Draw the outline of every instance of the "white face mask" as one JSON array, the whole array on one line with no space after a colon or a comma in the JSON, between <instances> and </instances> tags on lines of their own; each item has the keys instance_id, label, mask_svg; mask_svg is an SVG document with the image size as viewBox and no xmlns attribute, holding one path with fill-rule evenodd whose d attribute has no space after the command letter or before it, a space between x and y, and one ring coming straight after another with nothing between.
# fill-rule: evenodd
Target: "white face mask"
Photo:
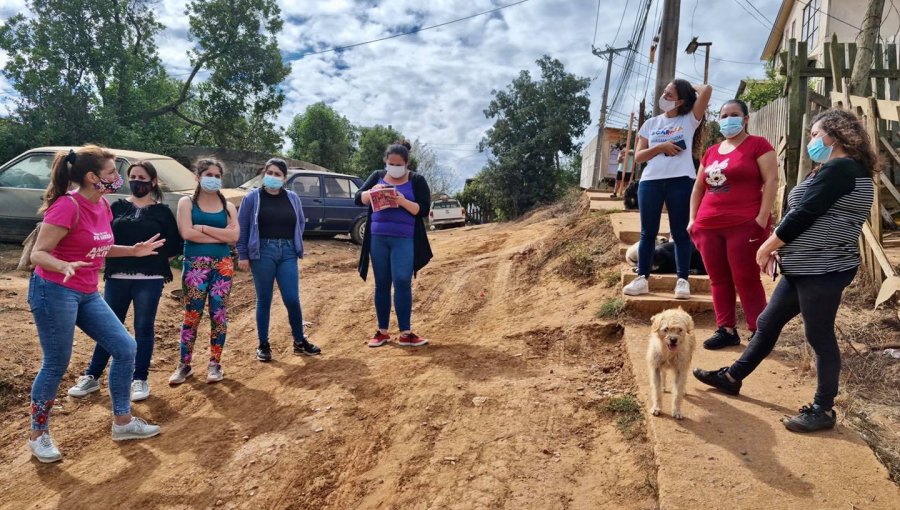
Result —
<instances>
[{"instance_id":1,"label":"white face mask","mask_svg":"<svg viewBox=\"0 0 900 510\"><path fill-rule=\"evenodd\" d=\"M669 112L677 107L677 101L673 101L665 99L665 97L660 97L658 103L659 109L665 113Z\"/></svg>"},{"instance_id":2,"label":"white face mask","mask_svg":"<svg viewBox=\"0 0 900 510\"><path fill-rule=\"evenodd\" d=\"M385 169L386 169L388 175L395 179L399 179L403 177L406 173L406 167L401 165L386 165Z\"/></svg>"}]
</instances>

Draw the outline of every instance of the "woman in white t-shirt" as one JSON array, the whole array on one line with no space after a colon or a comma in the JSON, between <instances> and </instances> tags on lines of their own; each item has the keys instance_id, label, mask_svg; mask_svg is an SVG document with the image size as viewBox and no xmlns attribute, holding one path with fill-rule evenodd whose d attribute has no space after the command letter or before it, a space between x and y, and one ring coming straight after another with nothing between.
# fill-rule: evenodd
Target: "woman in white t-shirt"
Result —
<instances>
[{"instance_id":1,"label":"woman in white t-shirt","mask_svg":"<svg viewBox=\"0 0 900 510\"><path fill-rule=\"evenodd\" d=\"M623 288L624 294L635 296L649 293L648 280L656 238L658 234L663 204L667 207L671 235L675 243L676 266L678 279L675 288L675 299L690 299L690 288L688 282L689 267L693 246L686 229L690 214L690 200L696 172L692 157L694 136L708 107L713 88L708 85L692 86L687 80L677 79L667 85L658 104L663 113L649 119L641 126L634 160L636 164L647 163L641 177L638 189L638 200L641 228L641 236L638 254L638 277Z\"/></svg>"}]
</instances>

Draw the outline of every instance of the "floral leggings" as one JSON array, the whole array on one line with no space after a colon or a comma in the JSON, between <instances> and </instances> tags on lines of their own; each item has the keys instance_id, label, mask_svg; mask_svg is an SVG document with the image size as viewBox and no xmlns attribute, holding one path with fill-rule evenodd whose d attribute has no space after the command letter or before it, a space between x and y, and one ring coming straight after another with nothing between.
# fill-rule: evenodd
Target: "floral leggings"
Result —
<instances>
[{"instance_id":1,"label":"floral leggings","mask_svg":"<svg viewBox=\"0 0 900 510\"><path fill-rule=\"evenodd\" d=\"M203 312L204 305L208 298L211 323L210 342L210 363L220 363L223 348L225 343L227 330L227 303L231 288L234 271L233 260L229 257L223 258L201 257L185 257L184 261L182 282L183 286L184 321L181 330L181 341L180 348L182 364L191 365L194 343L197 335L197 331Z\"/></svg>"}]
</instances>

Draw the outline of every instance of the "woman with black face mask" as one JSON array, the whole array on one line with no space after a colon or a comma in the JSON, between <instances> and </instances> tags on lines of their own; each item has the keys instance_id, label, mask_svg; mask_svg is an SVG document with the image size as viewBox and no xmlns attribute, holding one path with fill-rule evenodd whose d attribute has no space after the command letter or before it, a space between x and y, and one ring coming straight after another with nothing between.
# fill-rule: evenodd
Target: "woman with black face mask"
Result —
<instances>
[{"instance_id":1,"label":"woman with black face mask","mask_svg":"<svg viewBox=\"0 0 900 510\"><path fill-rule=\"evenodd\" d=\"M148 373L155 339L154 323L164 284L174 279L169 264L169 259L182 253L183 243L172 211L164 204L155 167L148 161L138 161L127 169L131 197L112 203L112 230L116 244L130 245L158 234L166 242L156 255L141 258L133 257L110 258L106 261L104 299L123 324L129 307L134 304L134 334L137 346L131 392L131 401L139 401L149 397ZM71 397L83 397L100 389L99 380L111 355L97 343L88 369L68 391Z\"/></svg>"}]
</instances>

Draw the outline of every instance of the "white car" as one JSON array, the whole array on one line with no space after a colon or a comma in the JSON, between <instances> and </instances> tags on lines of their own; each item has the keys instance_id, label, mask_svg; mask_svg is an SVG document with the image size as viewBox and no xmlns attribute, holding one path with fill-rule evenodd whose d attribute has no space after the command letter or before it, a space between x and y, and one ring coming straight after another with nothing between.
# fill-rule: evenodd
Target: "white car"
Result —
<instances>
[{"instance_id":1,"label":"white car","mask_svg":"<svg viewBox=\"0 0 900 510\"><path fill-rule=\"evenodd\" d=\"M432 202L429 217L429 224L431 229L434 229L445 226L465 226L466 222L466 211L456 199L440 199Z\"/></svg>"}]
</instances>

